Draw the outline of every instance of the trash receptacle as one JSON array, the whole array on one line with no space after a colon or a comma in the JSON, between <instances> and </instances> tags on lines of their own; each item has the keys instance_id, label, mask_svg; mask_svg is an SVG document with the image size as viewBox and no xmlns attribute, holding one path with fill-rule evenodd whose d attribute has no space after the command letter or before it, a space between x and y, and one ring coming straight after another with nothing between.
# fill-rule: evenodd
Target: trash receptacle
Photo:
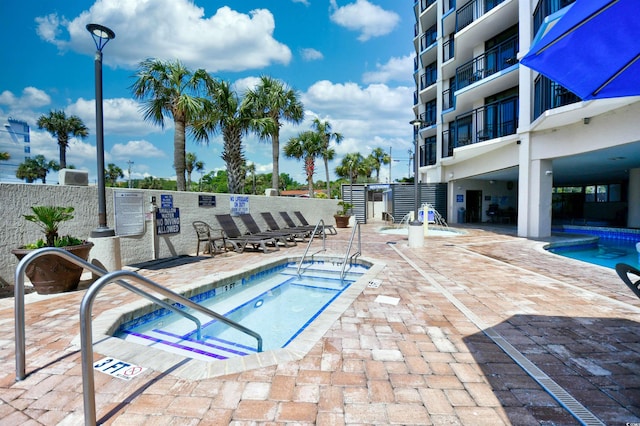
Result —
<instances>
[{"instance_id":1,"label":"trash receptacle","mask_svg":"<svg viewBox=\"0 0 640 426\"><path fill-rule=\"evenodd\" d=\"M465 223L465 214L466 212L464 207L460 207L458 210L458 214L457 221L459 223Z\"/></svg>"}]
</instances>

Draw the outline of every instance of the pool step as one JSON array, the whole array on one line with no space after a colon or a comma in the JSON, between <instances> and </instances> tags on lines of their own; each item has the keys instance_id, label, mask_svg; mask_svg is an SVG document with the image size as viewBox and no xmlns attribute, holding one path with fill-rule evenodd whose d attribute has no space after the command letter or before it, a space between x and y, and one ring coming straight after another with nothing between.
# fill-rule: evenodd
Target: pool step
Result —
<instances>
[{"instance_id":1,"label":"pool step","mask_svg":"<svg viewBox=\"0 0 640 426\"><path fill-rule=\"evenodd\" d=\"M253 348L218 339L208 338L205 337L200 341L185 339L182 337L169 332L157 330L150 330L143 334L131 333L126 336L125 340L135 343L151 347L156 347L165 351L196 359L207 361L214 359L227 359L232 357L248 355L257 351Z\"/></svg>"}]
</instances>

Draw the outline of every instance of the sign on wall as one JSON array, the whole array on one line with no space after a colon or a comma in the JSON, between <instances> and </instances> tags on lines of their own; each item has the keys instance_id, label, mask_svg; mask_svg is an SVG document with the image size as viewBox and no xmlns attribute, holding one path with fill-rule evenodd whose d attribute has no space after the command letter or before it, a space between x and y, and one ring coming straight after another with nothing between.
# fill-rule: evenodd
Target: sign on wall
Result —
<instances>
[{"instance_id":1,"label":"sign on wall","mask_svg":"<svg viewBox=\"0 0 640 426\"><path fill-rule=\"evenodd\" d=\"M179 208L159 208L156 213L156 231L157 235L164 235L180 233L180 217Z\"/></svg>"},{"instance_id":2,"label":"sign on wall","mask_svg":"<svg viewBox=\"0 0 640 426\"><path fill-rule=\"evenodd\" d=\"M119 236L125 236L142 235L144 232L144 222L145 218L143 193L137 192L114 190L115 233Z\"/></svg>"},{"instance_id":3,"label":"sign on wall","mask_svg":"<svg viewBox=\"0 0 640 426\"><path fill-rule=\"evenodd\" d=\"M198 205L201 207L215 207L216 205L216 199L215 195L198 195Z\"/></svg>"},{"instance_id":4,"label":"sign on wall","mask_svg":"<svg viewBox=\"0 0 640 426\"><path fill-rule=\"evenodd\" d=\"M242 214L249 214L249 197L245 196L231 195L230 198L230 212L232 216L238 216Z\"/></svg>"}]
</instances>

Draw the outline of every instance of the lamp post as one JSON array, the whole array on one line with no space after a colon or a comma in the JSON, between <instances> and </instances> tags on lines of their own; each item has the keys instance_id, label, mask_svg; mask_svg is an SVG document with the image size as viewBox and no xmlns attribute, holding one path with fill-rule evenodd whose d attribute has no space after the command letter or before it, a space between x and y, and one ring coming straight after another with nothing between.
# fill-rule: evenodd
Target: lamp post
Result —
<instances>
[{"instance_id":1,"label":"lamp post","mask_svg":"<svg viewBox=\"0 0 640 426\"><path fill-rule=\"evenodd\" d=\"M413 221L409 223L408 231L409 247L414 248L422 247L424 244L424 231L423 224L419 219L418 212L419 214L419 187L418 189L419 181L418 176L419 172L418 155L418 144L419 140L418 136L418 132L423 122L417 118L409 122L414 128L414 141L415 145L414 150L414 216Z\"/></svg>"},{"instance_id":2,"label":"lamp post","mask_svg":"<svg viewBox=\"0 0 640 426\"><path fill-rule=\"evenodd\" d=\"M97 24L88 24L86 27L91 34L97 49L95 55L95 88L96 98L95 102L96 108L96 140L97 162L98 202L98 214L99 224L97 228L91 232L91 237L108 237L115 236L115 231L107 227L105 184L104 157L103 111L102 80L102 50L108 41L115 38L115 33L110 29L104 26Z\"/></svg>"}]
</instances>

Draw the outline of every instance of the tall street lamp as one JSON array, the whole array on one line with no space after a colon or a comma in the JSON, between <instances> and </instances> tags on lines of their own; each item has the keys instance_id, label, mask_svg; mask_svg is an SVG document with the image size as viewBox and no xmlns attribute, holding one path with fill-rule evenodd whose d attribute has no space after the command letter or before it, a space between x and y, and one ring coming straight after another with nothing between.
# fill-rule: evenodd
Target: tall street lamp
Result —
<instances>
[{"instance_id":1,"label":"tall street lamp","mask_svg":"<svg viewBox=\"0 0 640 426\"><path fill-rule=\"evenodd\" d=\"M99 224L97 228L91 232L91 237L108 237L115 236L115 231L107 227L105 184L104 155L103 112L102 79L102 50L108 41L115 38L115 33L110 29L104 26L97 24L88 24L86 27L92 36L97 49L95 56L95 88L96 98L95 102L96 108L96 140L97 162L98 202L98 214Z\"/></svg>"}]
</instances>

